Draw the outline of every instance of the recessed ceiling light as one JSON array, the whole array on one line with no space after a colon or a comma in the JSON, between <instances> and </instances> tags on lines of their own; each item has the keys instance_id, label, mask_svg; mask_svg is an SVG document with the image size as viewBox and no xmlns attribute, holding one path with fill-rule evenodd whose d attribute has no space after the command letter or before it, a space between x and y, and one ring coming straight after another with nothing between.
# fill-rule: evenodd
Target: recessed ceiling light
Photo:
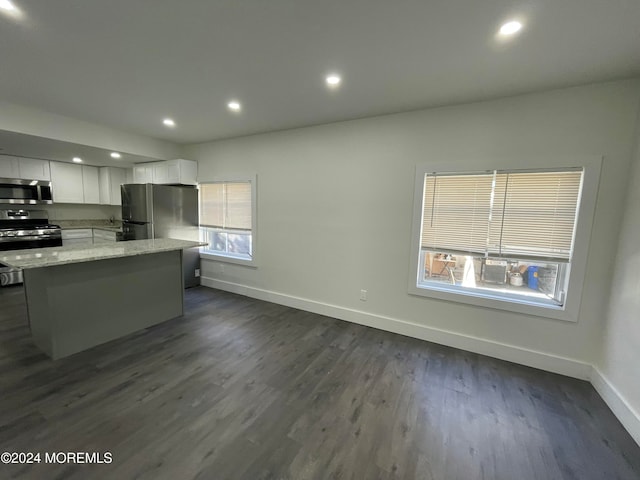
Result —
<instances>
[{"instance_id":1,"label":"recessed ceiling light","mask_svg":"<svg viewBox=\"0 0 640 480\"><path fill-rule=\"evenodd\" d=\"M520 21L509 21L501 26L499 30L499 34L503 36L508 36L513 35L517 33L522 29L523 25Z\"/></svg>"},{"instance_id":2,"label":"recessed ceiling light","mask_svg":"<svg viewBox=\"0 0 640 480\"><path fill-rule=\"evenodd\" d=\"M82 163L83 160L79 157L73 157L72 161L75 163Z\"/></svg>"},{"instance_id":3,"label":"recessed ceiling light","mask_svg":"<svg viewBox=\"0 0 640 480\"><path fill-rule=\"evenodd\" d=\"M111 152L110 155L112 158L117 159L121 158L121 154L117 152Z\"/></svg>"},{"instance_id":4,"label":"recessed ceiling light","mask_svg":"<svg viewBox=\"0 0 640 480\"><path fill-rule=\"evenodd\" d=\"M238 101L232 100L234 101L230 101L227 105L228 109L234 112L238 112L241 111L241 105Z\"/></svg>"},{"instance_id":5,"label":"recessed ceiling light","mask_svg":"<svg viewBox=\"0 0 640 480\"><path fill-rule=\"evenodd\" d=\"M165 118L163 121L163 124L166 126L171 127L175 127L175 121L169 118Z\"/></svg>"},{"instance_id":6,"label":"recessed ceiling light","mask_svg":"<svg viewBox=\"0 0 640 480\"><path fill-rule=\"evenodd\" d=\"M0 0L0 9L7 11L13 12L17 10L15 6L8 0Z\"/></svg>"},{"instance_id":7,"label":"recessed ceiling light","mask_svg":"<svg viewBox=\"0 0 640 480\"><path fill-rule=\"evenodd\" d=\"M334 88L341 84L341 80L342 80L340 76L336 74L331 74L327 76L325 80L328 86L332 88Z\"/></svg>"}]
</instances>

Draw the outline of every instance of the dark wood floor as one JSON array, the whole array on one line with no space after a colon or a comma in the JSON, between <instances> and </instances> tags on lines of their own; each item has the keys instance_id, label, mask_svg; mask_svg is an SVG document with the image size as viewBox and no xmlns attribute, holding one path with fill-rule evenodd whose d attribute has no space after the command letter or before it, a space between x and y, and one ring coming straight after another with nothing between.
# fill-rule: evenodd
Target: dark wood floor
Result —
<instances>
[{"instance_id":1,"label":"dark wood floor","mask_svg":"<svg viewBox=\"0 0 640 480\"><path fill-rule=\"evenodd\" d=\"M112 452L113 463L105 465L0 465L0 478L67 479L391 479L577 479L640 479L640 450L588 383L437 345L202 287L188 290L186 316L54 363L41 354L30 341L22 292L19 287L0 291L0 451L45 452Z\"/></svg>"}]
</instances>

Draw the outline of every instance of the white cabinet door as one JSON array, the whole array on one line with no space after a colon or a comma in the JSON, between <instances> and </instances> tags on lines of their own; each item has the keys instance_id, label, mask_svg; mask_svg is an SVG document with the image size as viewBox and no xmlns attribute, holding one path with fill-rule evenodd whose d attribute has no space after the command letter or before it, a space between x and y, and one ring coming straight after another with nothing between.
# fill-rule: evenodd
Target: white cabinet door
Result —
<instances>
[{"instance_id":1,"label":"white cabinet door","mask_svg":"<svg viewBox=\"0 0 640 480\"><path fill-rule=\"evenodd\" d=\"M110 177L109 167L100 167L99 170L99 191L100 203L106 205L110 204L111 200Z\"/></svg>"},{"instance_id":2,"label":"white cabinet door","mask_svg":"<svg viewBox=\"0 0 640 480\"><path fill-rule=\"evenodd\" d=\"M167 183L174 184L193 185L197 185L197 162L183 159L177 159L166 162L168 166Z\"/></svg>"},{"instance_id":3,"label":"white cabinet door","mask_svg":"<svg viewBox=\"0 0 640 480\"><path fill-rule=\"evenodd\" d=\"M179 161L173 160L175 161L167 161L167 183L174 184L179 184L181 177L181 172L180 165Z\"/></svg>"},{"instance_id":4,"label":"white cabinet door","mask_svg":"<svg viewBox=\"0 0 640 480\"><path fill-rule=\"evenodd\" d=\"M45 160L25 158L19 158L18 161L19 164L20 178L30 180L40 180L47 181L51 180L49 161Z\"/></svg>"},{"instance_id":5,"label":"white cabinet door","mask_svg":"<svg viewBox=\"0 0 640 480\"><path fill-rule=\"evenodd\" d=\"M164 184L168 183L168 167L167 162L156 162L152 163L152 183L157 184Z\"/></svg>"},{"instance_id":6,"label":"white cabinet door","mask_svg":"<svg viewBox=\"0 0 640 480\"><path fill-rule=\"evenodd\" d=\"M63 229L61 232L61 236L63 241L68 240L91 239L93 238L93 230L89 228L73 228L69 229Z\"/></svg>"},{"instance_id":7,"label":"white cabinet door","mask_svg":"<svg viewBox=\"0 0 640 480\"><path fill-rule=\"evenodd\" d=\"M108 231L97 229L93 229L93 240L94 244L105 243L115 243L117 240L117 236L116 232Z\"/></svg>"},{"instance_id":8,"label":"white cabinet door","mask_svg":"<svg viewBox=\"0 0 640 480\"><path fill-rule=\"evenodd\" d=\"M126 173L125 169L119 168L111 168L111 205L122 205L121 190L121 185L126 183Z\"/></svg>"},{"instance_id":9,"label":"white cabinet door","mask_svg":"<svg viewBox=\"0 0 640 480\"><path fill-rule=\"evenodd\" d=\"M18 158L5 155L0 155L0 178L20 178Z\"/></svg>"},{"instance_id":10,"label":"white cabinet door","mask_svg":"<svg viewBox=\"0 0 640 480\"><path fill-rule=\"evenodd\" d=\"M93 204L100 204L99 174L99 170L98 167L88 166L82 166L83 182L84 203Z\"/></svg>"},{"instance_id":11,"label":"white cabinet door","mask_svg":"<svg viewBox=\"0 0 640 480\"><path fill-rule=\"evenodd\" d=\"M181 183L188 185L197 185L197 179L198 165L196 161L186 160L180 160L181 164Z\"/></svg>"},{"instance_id":12,"label":"white cabinet door","mask_svg":"<svg viewBox=\"0 0 640 480\"><path fill-rule=\"evenodd\" d=\"M61 233L62 233L62 240L63 246L91 246L93 243L93 233L92 229L63 229Z\"/></svg>"},{"instance_id":13,"label":"white cabinet door","mask_svg":"<svg viewBox=\"0 0 640 480\"><path fill-rule=\"evenodd\" d=\"M138 164L134 166L133 175L134 183L174 184L193 185L197 185L197 162L183 159L153 162L142 164Z\"/></svg>"},{"instance_id":14,"label":"white cabinet door","mask_svg":"<svg viewBox=\"0 0 640 480\"><path fill-rule=\"evenodd\" d=\"M100 167L100 203L108 205L121 205L121 185L126 183L126 173L125 169L112 167Z\"/></svg>"},{"instance_id":15,"label":"white cabinet door","mask_svg":"<svg viewBox=\"0 0 640 480\"><path fill-rule=\"evenodd\" d=\"M126 175L126 179L125 183L128 184L135 183L134 179L133 168L127 168L129 169L125 169Z\"/></svg>"},{"instance_id":16,"label":"white cabinet door","mask_svg":"<svg viewBox=\"0 0 640 480\"><path fill-rule=\"evenodd\" d=\"M93 239L89 237L90 238L82 238L62 240L63 247L64 246L84 246L89 247L93 245Z\"/></svg>"},{"instance_id":17,"label":"white cabinet door","mask_svg":"<svg viewBox=\"0 0 640 480\"><path fill-rule=\"evenodd\" d=\"M53 203L84 203L84 198L83 177L82 166L69 163L57 162L50 162Z\"/></svg>"},{"instance_id":18,"label":"white cabinet door","mask_svg":"<svg viewBox=\"0 0 640 480\"><path fill-rule=\"evenodd\" d=\"M151 164L139 164L134 166L133 174L134 178L134 183L153 183L153 169Z\"/></svg>"}]
</instances>

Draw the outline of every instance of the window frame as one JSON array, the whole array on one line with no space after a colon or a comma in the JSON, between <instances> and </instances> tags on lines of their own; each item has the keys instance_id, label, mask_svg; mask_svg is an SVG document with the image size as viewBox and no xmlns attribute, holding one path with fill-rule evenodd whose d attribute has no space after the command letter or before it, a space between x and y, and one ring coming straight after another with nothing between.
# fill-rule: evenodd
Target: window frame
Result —
<instances>
[{"instance_id":1,"label":"window frame","mask_svg":"<svg viewBox=\"0 0 640 480\"><path fill-rule=\"evenodd\" d=\"M479 162L473 163L461 161L415 165L414 204L413 208L408 287L408 294L489 308L503 310L535 316L572 322L577 322L586 272L589 244L595 211L600 176L603 158L599 156L572 157L568 156L526 157L519 155L518 166L507 159L499 159L488 162ZM509 299L481 292L472 292L444 284L420 285L421 266L420 262L422 221L425 181L425 175L432 172L463 173L484 172L490 170L517 170L528 171L560 168L583 168L583 181L578 213L572 257L568 267L570 271L566 298L562 307L558 306L535 304L527 300Z\"/></svg>"},{"instance_id":2,"label":"window frame","mask_svg":"<svg viewBox=\"0 0 640 480\"><path fill-rule=\"evenodd\" d=\"M250 183L251 189L251 258L249 259L230 254L218 253L208 250L204 247L200 247L200 258L241 265L257 267L257 199L256 195L257 189L257 174L245 175L222 176L212 178L198 182L198 187L200 191L200 185L216 183ZM199 213L202 207L199 195ZM207 228L200 226L200 212L198 229ZM220 231L232 231L235 229L223 229Z\"/></svg>"}]
</instances>

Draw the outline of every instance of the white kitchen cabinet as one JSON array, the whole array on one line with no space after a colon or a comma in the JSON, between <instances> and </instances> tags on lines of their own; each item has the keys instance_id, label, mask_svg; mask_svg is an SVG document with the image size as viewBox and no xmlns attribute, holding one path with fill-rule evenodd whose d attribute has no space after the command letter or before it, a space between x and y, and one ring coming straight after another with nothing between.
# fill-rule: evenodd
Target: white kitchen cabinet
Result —
<instances>
[{"instance_id":1,"label":"white kitchen cabinet","mask_svg":"<svg viewBox=\"0 0 640 480\"><path fill-rule=\"evenodd\" d=\"M20 178L30 180L36 180L49 181L51 180L50 167L50 162L46 160L26 158L18 158L19 172Z\"/></svg>"},{"instance_id":2,"label":"white kitchen cabinet","mask_svg":"<svg viewBox=\"0 0 640 480\"><path fill-rule=\"evenodd\" d=\"M121 205L121 185L126 182L126 174L125 169L113 167L101 167L99 174L99 187L100 203L108 205Z\"/></svg>"},{"instance_id":3,"label":"white kitchen cabinet","mask_svg":"<svg viewBox=\"0 0 640 480\"><path fill-rule=\"evenodd\" d=\"M168 180L168 162L164 161L154 162L150 165L152 165L152 183L157 184L165 184L169 183Z\"/></svg>"},{"instance_id":4,"label":"white kitchen cabinet","mask_svg":"<svg viewBox=\"0 0 640 480\"><path fill-rule=\"evenodd\" d=\"M125 182L126 184L130 184L135 183L134 179L133 168L127 168L129 169L125 169L126 180Z\"/></svg>"},{"instance_id":5,"label":"white kitchen cabinet","mask_svg":"<svg viewBox=\"0 0 640 480\"><path fill-rule=\"evenodd\" d=\"M172 184L197 185L197 162L183 159L176 159L165 162L167 165L167 183Z\"/></svg>"},{"instance_id":6,"label":"white kitchen cabinet","mask_svg":"<svg viewBox=\"0 0 640 480\"><path fill-rule=\"evenodd\" d=\"M101 167L99 170L99 195L101 204L110 204L111 200L110 175L108 171L108 167Z\"/></svg>"},{"instance_id":7,"label":"white kitchen cabinet","mask_svg":"<svg viewBox=\"0 0 640 480\"><path fill-rule=\"evenodd\" d=\"M134 166L134 183L170 184L197 185L197 162L183 159L176 159L174 160L153 162L142 164L138 164Z\"/></svg>"},{"instance_id":8,"label":"white kitchen cabinet","mask_svg":"<svg viewBox=\"0 0 640 480\"><path fill-rule=\"evenodd\" d=\"M74 164L61 162L50 162L53 203L84 203L83 171L82 166Z\"/></svg>"},{"instance_id":9,"label":"white kitchen cabinet","mask_svg":"<svg viewBox=\"0 0 640 480\"><path fill-rule=\"evenodd\" d=\"M19 169L19 163L17 158L12 156L4 155L0 155L0 178L20 178Z\"/></svg>"},{"instance_id":10,"label":"white kitchen cabinet","mask_svg":"<svg viewBox=\"0 0 640 480\"><path fill-rule=\"evenodd\" d=\"M100 204L99 178L99 171L98 167L88 166L82 166L83 182L84 203L91 204Z\"/></svg>"},{"instance_id":11,"label":"white kitchen cabinet","mask_svg":"<svg viewBox=\"0 0 640 480\"><path fill-rule=\"evenodd\" d=\"M2 155L0 158L0 178L14 178L30 180L40 180L47 181L51 180L49 161L45 160L17 157Z\"/></svg>"},{"instance_id":12,"label":"white kitchen cabinet","mask_svg":"<svg viewBox=\"0 0 640 480\"><path fill-rule=\"evenodd\" d=\"M117 241L117 232L108 230L98 229L93 228L93 244L104 244L113 243Z\"/></svg>"},{"instance_id":13,"label":"white kitchen cabinet","mask_svg":"<svg viewBox=\"0 0 640 480\"><path fill-rule=\"evenodd\" d=\"M146 163L144 164L135 164L133 171L134 183L153 183L153 168L152 163Z\"/></svg>"},{"instance_id":14,"label":"white kitchen cabinet","mask_svg":"<svg viewBox=\"0 0 640 480\"><path fill-rule=\"evenodd\" d=\"M62 238L63 246L89 246L93 244L93 230L85 228L80 228L78 229L63 229L61 233Z\"/></svg>"}]
</instances>

